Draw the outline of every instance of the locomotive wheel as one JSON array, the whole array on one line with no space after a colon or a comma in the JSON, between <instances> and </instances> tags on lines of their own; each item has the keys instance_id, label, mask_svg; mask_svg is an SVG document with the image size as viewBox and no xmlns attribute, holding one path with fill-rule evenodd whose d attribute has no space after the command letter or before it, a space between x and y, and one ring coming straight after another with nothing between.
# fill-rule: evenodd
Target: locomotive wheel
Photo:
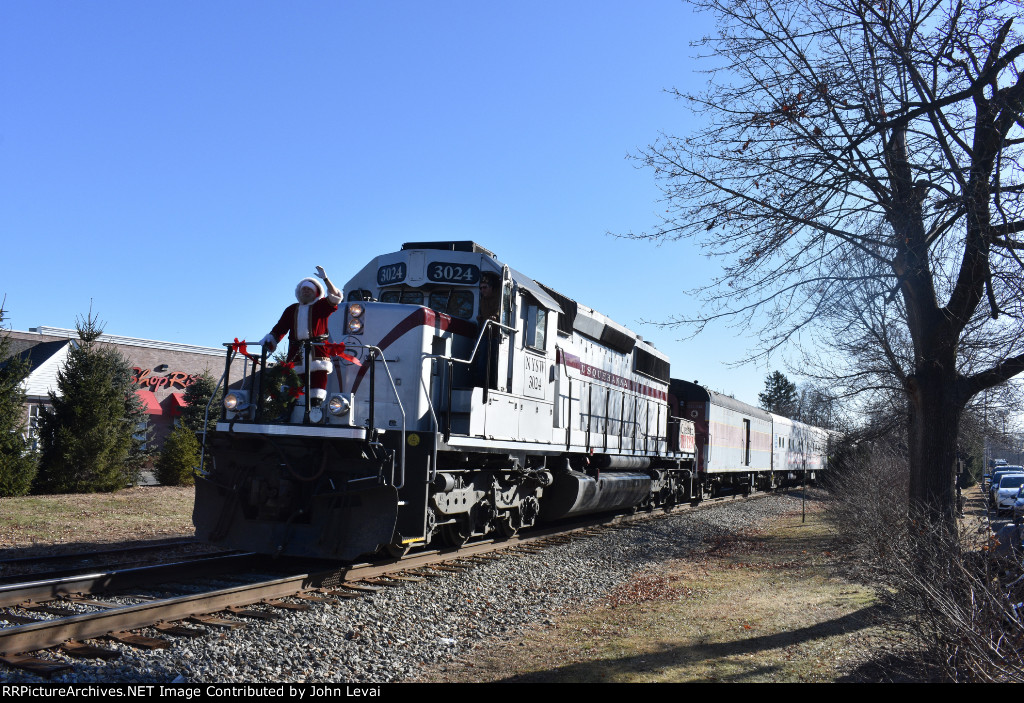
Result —
<instances>
[{"instance_id":1,"label":"locomotive wheel","mask_svg":"<svg viewBox=\"0 0 1024 703\"><path fill-rule=\"evenodd\" d=\"M496 528L497 533L504 539L508 539L516 536L519 528L512 526L510 518L509 516L504 519L502 519L497 523Z\"/></svg>"},{"instance_id":2,"label":"locomotive wheel","mask_svg":"<svg viewBox=\"0 0 1024 703\"><path fill-rule=\"evenodd\" d=\"M443 540L449 545L456 548L460 548L467 543L471 535L464 525L460 523L450 524L441 526L440 533Z\"/></svg>"}]
</instances>

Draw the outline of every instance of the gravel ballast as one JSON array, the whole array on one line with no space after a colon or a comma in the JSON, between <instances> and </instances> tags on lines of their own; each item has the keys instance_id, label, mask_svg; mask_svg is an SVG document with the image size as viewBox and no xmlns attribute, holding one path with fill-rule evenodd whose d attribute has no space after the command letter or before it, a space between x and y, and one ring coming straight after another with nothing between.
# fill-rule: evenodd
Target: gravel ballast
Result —
<instances>
[{"instance_id":1,"label":"gravel ballast","mask_svg":"<svg viewBox=\"0 0 1024 703\"><path fill-rule=\"evenodd\" d=\"M755 499L715 504L546 548L541 554L516 554L420 583L411 583L333 605L312 603L308 612L290 612L277 622L244 621L244 626L233 630L212 630L200 639L173 638L169 649L148 651L118 644L104 643L123 652L118 660L75 660L50 651L40 656L72 663L73 669L48 679L0 665L0 679L9 682L134 682L157 683L254 682L390 682L414 679L424 666L461 656L489 640L515 640L534 624L550 622L560 613L577 610L606 596L613 588L667 560L682 558L724 537L748 531L771 518L800 508L800 497L773 494Z\"/></svg>"}]
</instances>

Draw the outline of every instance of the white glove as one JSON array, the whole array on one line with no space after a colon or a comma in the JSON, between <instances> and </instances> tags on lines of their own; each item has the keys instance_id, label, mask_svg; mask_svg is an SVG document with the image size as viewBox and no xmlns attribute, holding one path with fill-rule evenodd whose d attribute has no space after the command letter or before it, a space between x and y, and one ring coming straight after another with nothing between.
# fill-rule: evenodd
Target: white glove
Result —
<instances>
[{"instance_id":1,"label":"white glove","mask_svg":"<svg viewBox=\"0 0 1024 703\"><path fill-rule=\"evenodd\" d=\"M268 349L271 354L276 350L277 345L277 341L272 334L268 334L261 340L260 345Z\"/></svg>"}]
</instances>

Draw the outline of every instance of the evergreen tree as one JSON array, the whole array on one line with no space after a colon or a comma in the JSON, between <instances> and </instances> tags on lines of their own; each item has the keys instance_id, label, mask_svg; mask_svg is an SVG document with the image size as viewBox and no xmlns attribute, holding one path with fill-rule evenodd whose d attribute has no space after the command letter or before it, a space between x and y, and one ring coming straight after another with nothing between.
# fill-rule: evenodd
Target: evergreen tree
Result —
<instances>
[{"instance_id":1,"label":"evergreen tree","mask_svg":"<svg viewBox=\"0 0 1024 703\"><path fill-rule=\"evenodd\" d=\"M43 412L40 430L41 458L35 491L47 493L113 491L134 483L146 457L143 447L147 433L139 433L139 426L148 423L144 407L136 394L131 364L117 351L97 344L103 329L92 313L76 323L79 340L57 378L58 391L49 393L52 407Z\"/></svg>"},{"instance_id":2,"label":"evergreen tree","mask_svg":"<svg viewBox=\"0 0 1024 703\"><path fill-rule=\"evenodd\" d=\"M11 356L10 336L4 330L0 335L0 497L24 495L28 492L36 472L36 455L29 450L24 438L24 405L25 395L21 384L30 372L30 365L27 359ZM4 318L4 310L0 307L0 324Z\"/></svg>"},{"instance_id":3,"label":"evergreen tree","mask_svg":"<svg viewBox=\"0 0 1024 703\"><path fill-rule=\"evenodd\" d=\"M208 372L204 372L195 382L186 387L184 394L184 399L186 406L182 412L181 422L194 432L202 432L207 405L216 390L216 398L210 406L209 415L206 426L208 430L214 428L221 415L221 390L217 389L217 381Z\"/></svg>"},{"instance_id":4,"label":"evergreen tree","mask_svg":"<svg viewBox=\"0 0 1024 703\"><path fill-rule=\"evenodd\" d=\"M798 398L795 385L785 375L778 371L774 371L766 377L765 386L765 391L759 394L759 402L762 408L770 412L792 418L796 414Z\"/></svg>"},{"instance_id":5,"label":"evergreen tree","mask_svg":"<svg viewBox=\"0 0 1024 703\"><path fill-rule=\"evenodd\" d=\"M175 427L164 443L155 466L155 474L158 481L163 485L194 485L193 468L199 465L200 445L194 432L183 423Z\"/></svg>"}]
</instances>

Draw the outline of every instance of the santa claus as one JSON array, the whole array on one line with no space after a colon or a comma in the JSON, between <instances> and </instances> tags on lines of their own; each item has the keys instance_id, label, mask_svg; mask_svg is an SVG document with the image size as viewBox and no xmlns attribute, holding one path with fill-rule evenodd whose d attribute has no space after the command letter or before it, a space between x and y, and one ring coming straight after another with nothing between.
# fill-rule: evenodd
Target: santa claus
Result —
<instances>
[{"instance_id":1,"label":"santa claus","mask_svg":"<svg viewBox=\"0 0 1024 703\"><path fill-rule=\"evenodd\" d=\"M302 341L325 337L328 333L328 317L337 310L342 298L342 292L330 282L322 266L316 266L316 274L323 282L311 277L303 279L296 287L295 294L298 302L287 307L277 323L260 343L273 352L286 333L289 338L289 349L286 362L295 364L295 372L303 379L306 372ZM319 406L327 397L327 379L332 367L329 356L318 346L314 346L310 356L310 399L313 406Z\"/></svg>"}]
</instances>

